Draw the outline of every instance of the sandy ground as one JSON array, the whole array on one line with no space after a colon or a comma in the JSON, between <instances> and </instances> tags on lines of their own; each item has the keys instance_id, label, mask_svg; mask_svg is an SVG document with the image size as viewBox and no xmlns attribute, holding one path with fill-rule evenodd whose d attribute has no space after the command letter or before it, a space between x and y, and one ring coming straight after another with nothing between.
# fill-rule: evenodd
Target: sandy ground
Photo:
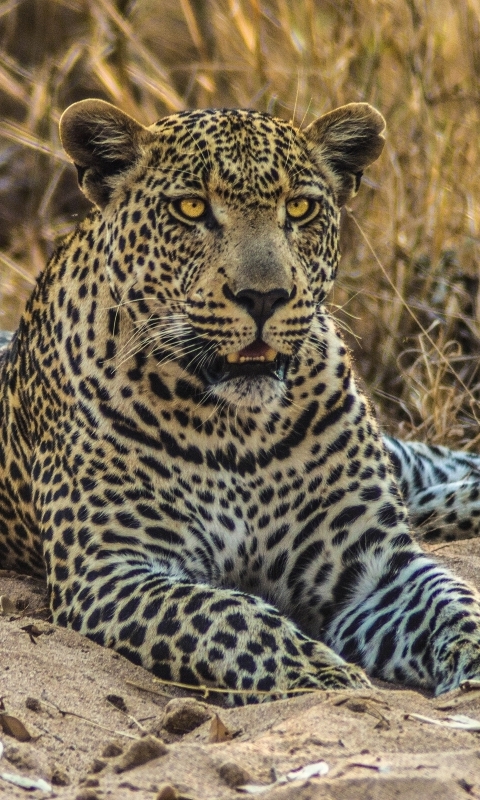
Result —
<instances>
[{"instance_id":1,"label":"sandy ground","mask_svg":"<svg viewBox=\"0 0 480 800\"><path fill-rule=\"evenodd\" d=\"M459 691L434 699L410 690L400 690L377 682L374 689L363 692L317 692L257 706L229 710L199 696L156 682L150 674L111 651L99 647L73 632L57 628L47 621L43 588L38 582L0 570L0 595L7 598L0 621L0 740L4 749L0 764L0 798L56 797L66 800L124 800L227 800L244 797L259 797L271 800L448 800L480 798L480 732L450 728L417 720L412 713L442 722L461 714L480 721L480 691ZM436 555L480 587L480 542L472 540L437 548ZM40 788L28 790L10 782L4 775L42 781ZM293 771L316 763L317 776Z\"/></svg>"}]
</instances>

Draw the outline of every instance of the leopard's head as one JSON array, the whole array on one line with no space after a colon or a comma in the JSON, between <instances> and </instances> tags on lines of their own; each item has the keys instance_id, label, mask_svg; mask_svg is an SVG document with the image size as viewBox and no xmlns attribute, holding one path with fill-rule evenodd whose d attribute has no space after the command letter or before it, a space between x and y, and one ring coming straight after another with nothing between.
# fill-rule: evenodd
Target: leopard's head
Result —
<instances>
[{"instance_id":1,"label":"leopard's head","mask_svg":"<svg viewBox=\"0 0 480 800\"><path fill-rule=\"evenodd\" d=\"M138 340L161 364L172 362L204 392L237 405L255 406L281 399L290 376L314 340L316 313L333 283L339 259L339 216L342 205L357 192L364 169L380 155L383 147L384 118L367 103L351 103L321 117L301 131L264 113L244 110L204 110L174 114L147 128L107 102L87 99L68 108L60 121L63 146L76 165L82 190L99 208L105 219L105 261L113 297L133 322Z\"/></svg>"}]
</instances>

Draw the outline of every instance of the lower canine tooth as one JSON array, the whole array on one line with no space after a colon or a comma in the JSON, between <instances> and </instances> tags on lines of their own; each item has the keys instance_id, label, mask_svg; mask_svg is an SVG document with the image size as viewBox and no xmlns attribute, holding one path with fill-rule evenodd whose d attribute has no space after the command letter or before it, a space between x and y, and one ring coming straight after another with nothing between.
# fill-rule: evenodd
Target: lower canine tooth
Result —
<instances>
[{"instance_id":1,"label":"lower canine tooth","mask_svg":"<svg viewBox=\"0 0 480 800\"><path fill-rule=\"evenodd\" d=\"M240 361L240 357L238 353L231 353L227 354L226 359L228 363L237 363Z\"/></svg>"},{"instance_id":2,"label":"lower canine tooth","mask_svg":"<svg viewBox=\"0 0 480 800\"><path fill-rule=\"evenodd\" d=\"M277 350L276 352L273 348L268 348L268 349L264 357L265 362L266 361L272 361L276 358L277 354Z\"/></svg>"}]
</instances>

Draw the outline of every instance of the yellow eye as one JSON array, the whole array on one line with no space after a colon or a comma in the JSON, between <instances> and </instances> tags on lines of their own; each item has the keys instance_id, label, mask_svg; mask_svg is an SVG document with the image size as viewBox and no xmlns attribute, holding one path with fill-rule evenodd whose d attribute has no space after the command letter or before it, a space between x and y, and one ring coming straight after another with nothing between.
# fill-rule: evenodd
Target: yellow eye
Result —
<instances>
[{"instance_id":1,"label":"yellow eye","mask_svg":"<svg viewBox=\"0 0 480 800\"><path fill-rule=\"evenodd\" d=\"M178 204L178 207L181 213L186 217L190 219L199 219L205 212L207 207L206 202L199 198L189 198L180 200Z\"/></svg>"},{"instance_id":2,"label":"yellow eye","mask_svg":"<svg viewBox=\"0 0 480 800\"><path fill-rule=\"evenodd\" d=\"M286 210L289 217L296 220L302 219L315 210L315 201L304 198L296 198L286 202Z\"/></svg>"}]
</instances>

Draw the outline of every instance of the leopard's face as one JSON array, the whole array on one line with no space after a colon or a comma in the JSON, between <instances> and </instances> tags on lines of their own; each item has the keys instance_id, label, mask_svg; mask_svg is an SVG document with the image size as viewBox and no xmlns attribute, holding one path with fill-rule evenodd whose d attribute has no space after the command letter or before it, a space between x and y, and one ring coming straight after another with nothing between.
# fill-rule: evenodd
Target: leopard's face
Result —
<instances>
[{"instance_id":1,"label":"leopard's face","mask_svg":"<svg viewBox=\"0 0 480 800\"><path fill-rule=\"evenodd\" d=\"M235 405L260 406L282 399L288 380L314 343L316 311L327 295L335 275L339 258L338 237L339 210L345 189L332 164L323 157L310 127L302 134L287 123L258 112L232 110L179 113L147 128L131 131L133 120L124 116L115 122L127 120L136 155L128 169L112 166L113 135L108 129L105 135L103 176L98 145L90 170L76 157L85 190L102 206L106 224L105 252L113 297L133 320L137 345L150 350L160 364L176 365L204 392ZM66 125L66 150L72 132Z\"/></svg>"}]
</instances>

